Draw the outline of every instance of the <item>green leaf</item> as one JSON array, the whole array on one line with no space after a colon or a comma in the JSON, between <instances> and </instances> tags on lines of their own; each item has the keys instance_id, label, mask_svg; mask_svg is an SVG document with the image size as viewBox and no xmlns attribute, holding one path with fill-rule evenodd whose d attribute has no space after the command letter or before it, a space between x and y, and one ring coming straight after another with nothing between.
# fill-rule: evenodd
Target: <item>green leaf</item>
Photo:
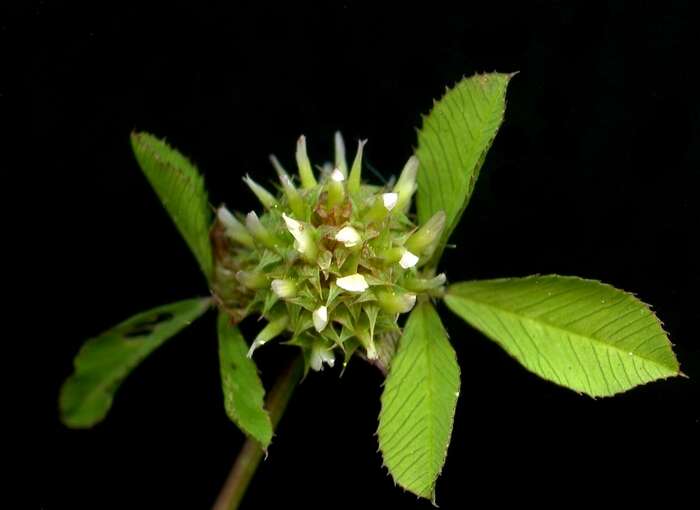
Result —
<instances>
[{"instance_id":1,"label":"green leaf","mask_svg":"<svg viewBox=\"0 0 700 510\"><path fill-rule=\"evenodd\" d=\"M85 428L93 426L104 418L111 407L114 395L124 378L144 359L158 347L204 313L211 304L211 298L197 298L165 305L136 315L98 336L87 341L83 346L74 361L74 372L65 382L60 392L59 403L62 421L68 426L74 428Z\"/></svg>"},{"instance_id":2,"label":"green leaf","mask_svg":"<svg viewBox=\"0 0 700 510\"><path fill-rule=\"evenodd\" d=\"M211 221L211 214L203 179L194 165L186 158L163 141L159 140L150 134L133 132L131 136L132 147L139 165L193 253L207 279L211 279L213 268L213 259L209 235L209 229Z\"/></svg>"},{"instance_id":3,"label":"green leaf","mask_svg":"<svg viewBox=\"0 0 700 510\"><path fill-rule=\"evenodd\" d=\"M264 406L265 391L258 375L256 366L253 360L247 357L248 346L238 328L232 325L228 316L220 311L218 321L219 353L221 375L225 409L231 420L244 432L259 442L264 449L270 444L273 431L271 420Z\"/></svg>"},{"instance_id":4,"label":"green leaf","mask_svg":"<svg viewBox=\"0 0 700 510\"><path fill-rule=\"evenodd\" d=\"M451 233L456 226L471 197L481 166L502 121L505 109L506 88L513 74L492 73L475 76L461 80L437 102L428 116L423 118L423 127L418 133L418 147L415 153L419 160L417 206L419 223L423 224L439 210L445 211L447 219L440 243L431 260L436 265Z\"/></svg>"},{"instance_id":5,"label":"green leaf","mask_svg":"<svg viewBox=\"0 0 700 510\"><path fill-rule=\"evenodd\" d=\"M447 334L436 311L428 301L418 305L410 314L390 370L381 399L382 407L379 419L378 438L384 461L397 484L419 496L434 499L435 483L444 463L450 439L460 383L459 369L454 351L448 340Z\"/></svg>"},{"instance_id":6,"label":"green leaf","mask_svg":"<svg viewBox=\"0 0 700 510\"><path fill-rule=\"evenodd\" d=\"M610 396L651 381L679 375L679 366L661 324L649 307L631 295L600 282L573 277L551 275L457 283L449 288L444 300L451 310L496 342L528 369L547 380L592 396Z\"/></svg>"}]
</instances>

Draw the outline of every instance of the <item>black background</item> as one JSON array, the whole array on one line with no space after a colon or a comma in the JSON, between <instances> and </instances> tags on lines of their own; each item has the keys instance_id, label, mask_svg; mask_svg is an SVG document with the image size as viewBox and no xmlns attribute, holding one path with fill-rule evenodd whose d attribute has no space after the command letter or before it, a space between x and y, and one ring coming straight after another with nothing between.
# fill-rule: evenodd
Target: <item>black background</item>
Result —
<instances>
[{"instance_id":1,"label":"black background","mask_svg":"<svg viewBox=\"0 0 700 510\"><path fill-rule=\"evenodd\" d=\"M192 158L206 177L211 200L245 212L257 206L240 180L248 171L264 183L274 178L265 158L272 151L291 167L295 139L305 133L314 162L330 157L333 130L340 129L349 141L367 137L366 161L386 176L397 173L412 151L420 115L459 77L485 71L520 72L509 89L505 122L486 161L475 194L442 264L452 281L540 273L574 274L606 281L649 301L664 321L687 378L653 383L612 399L592 400L540 380L458 319L443 313L462 368L462 389L447 463L436 490L441 508L496 506L509 499L528 504L625 501L636 495L661 496L669 504L687 487L683 474L697 474L700 421L697 315L698 255L692 244L698 233L699 106L694 18L682 3L462 2L459 9L436 2L394 6L353 2L277 5L259 2L244 6L107 4L84 6L41 1L22 14L25 28L23 87L31 95L32 180L28 191L45 212L33 254L43 260L41 278L50 300L32 329L40 354L40 427L30 471L37 508L209 508L243 439L223 413L212 313L147 358L122 385L107 420L90 431L70 431L59 425L56 394L82 341L142 309L208 292L194 261L136 165L128 143L131 129L153 131ZM372 368L356 362L341 380L334 371L310 375L297 392L243 506L263 509L277 503L296 508L430 508L394 486L381 464L374 435L382 377ZM268 385L290 354L282 347L258 351L263 378ZM252 336L257 325L250 323L243 330Z\"/></svg>"}]
</instances>

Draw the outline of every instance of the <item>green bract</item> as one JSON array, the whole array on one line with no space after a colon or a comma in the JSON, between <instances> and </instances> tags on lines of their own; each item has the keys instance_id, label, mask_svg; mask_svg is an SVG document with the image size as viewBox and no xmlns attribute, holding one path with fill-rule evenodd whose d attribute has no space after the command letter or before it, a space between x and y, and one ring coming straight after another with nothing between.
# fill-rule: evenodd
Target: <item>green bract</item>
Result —
<instances>
[{"instance_id":1,"label":"green bract","mask_svg":"<svg viewBox=\"0 0 700 510\"><path fill-rule=\"evenodd\" d=\"M248 176L243 179L263 207L242 215L219 206L213 221L203 181L194 165L164 142L144 133L132 134L132 144L139 164L199 263L213 297L182 301L139 314L86 343L75 360L75 371L64 385L59 399L63 422L70 427L90 427L105 417L121 380L153 350L207 310L213 302L219 308L218 333L224 408L234 424L265 449L293 388L279 386L267 399L252 356L264 344L276 339L301 348L306 369L320 370L342 356L343 367L355 353L387 373L377 434L384 463L398 485L422 497L435 499L435 484L446 457L460 385L458 361L433 302L443 298L448 308L501 346L527 369L550 381L591 396L609 396L648 382L680 374L679 366L663 327L649 307L633 296L596 281L554 275L454 283L445 289L446 275L438 272L440 257L471 196L482 165L503 119L507 84L514 75L494 73L463 79L437 102L418 133L418 147L391 187L362 183L363 140L349 166L342 137L336 133L334 158L316 173L307 155L305 137L298 139L295 157L299 180L292 178L273 155L270 159L280 181L278 190L268 190ZM249 316L266 319L253 341L247 343L236 325ZM295 380L298 370L289 371L285 384ZM410 207L417 191L416 212Z\"/></svg>"}]
</instances>

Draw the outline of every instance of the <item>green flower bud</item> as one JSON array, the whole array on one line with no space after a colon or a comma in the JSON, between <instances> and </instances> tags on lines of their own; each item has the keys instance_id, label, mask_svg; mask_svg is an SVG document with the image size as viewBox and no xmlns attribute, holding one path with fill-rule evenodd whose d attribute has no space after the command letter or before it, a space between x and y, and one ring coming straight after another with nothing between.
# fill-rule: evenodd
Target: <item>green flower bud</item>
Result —
<instances>
[{"instance_id":1,"label":"green flower bud","mask_svg":"<svg viewBox=\"0 0 700 510\"><path fill-rule=\"evenodd\" d=\"M352 194L356 194L360 190L363 150L365 143L366 145L367 140L360 140L358 143L358 148L353 163L348 181L348 191Z\"/></svg>"},{"instance_id":2,"label":"green flower bud","mask_svg":"<svg viewBox=\"0 0 700 510\"><path fill-rule=\"evenodd\" d=\"M366 355L369 360L374 360L378 358L378 354L374 340L372 335L368 328L363 328L361 329L356 329L354 332L360 343L365 349Z\"/></svg>"},{"instance_id":3,"label":"green flower bud","mask_svg":"<svg viewBox=\"0 0 700 510\"><path fill-rule=\"evenodd\" d=\"M327 207L330 209L342 203L345 198L345 192L344 185L345 177L339 168L335 168L330 175L327 187Z\"/></svg>"},{"instance_id":4,"label":"green flower bud","mask_svg":"<svg viewBox=\"0 0 700 510\"><path fill-rule=\"evenodd\" d=\"M277 249L279 242L275 236L263 225L255 212L251 210L246 217L246 227L254 239L261 244L261 245L270 249Z\"/></svg>"},{"instance_id":5,"label":"green flower bud","mask_svg":"<svg viewBox=\"0 0 700 510\"><path fill-rule=\"evenodd\" d=\"M300 218L304 218L306 214L306 207L304 204L303 200L291 179L274 155L270 155L270 160L277 173L289 205L295 216Z\"/></svg>"},{"instance_id":6,"label":"green flower bud","mask_svg":"<svg viewBox=\"0 0 700 510\"><path fill-rule=\"evenodd\" d=\"M434 245L438 242L445 225L446 216L443 210L436 213L407 240L404 246L411 252L420 256L425 253L429 253L434 249Z\"/></svg>"},{"instance_id":7,"label":"green flower bud","mask_svg":"<svg viewBox=\"0 0 700 510\"><path fill-rule=\"evenodd\" d=\"M281 334L286 329L289 319L287 315L281 315L268 323L258 334L251 345L247 355L250 358L256 349Z\"/></svg>"},{"instance_id":8,"label":"green flower bud","mask_svg":"<svg viewBox=\"0 0 700 510\"><path fill-rule=\"evenodd\" d=\"M419 260L419 257L402 246L397 246L385 250L381 252L381 258L388 264L398 263L403 269L409 269L416 266Z\"/></svg>"},{"instance_id":9,"label":"green flower bud","mask_svg":"<svg viewBox=\"0 0 700 510\"><path fill-rule=\"evenodd\" d=\"M313 189L317 184L307 153L305 137L302 135L297 142L296 157L297 165L303 189Z\"/></svg>"},{"instance_id":10,"label":"green flower bud","mask_svg":"<svg viewBox=\"0 0 700 510\"><path fill-rule=\"evenodd\" d=\"M398 193L385 193L375 197L373 204L366 212L362 220L369 223L382 221L397 205L398 197Z\"/></svg>"},{"instance_id":11,"label":"green flower bud","mask_svg":"<svg viewBox=\"0 0 700 510\"><path fill-rule=\"evenodd\" d=\"M270 193L263 187L255 182L250 176L243 177L243 179L259 200L265 208L270 209L278 207L278 203L275 197Z\"/></svg>"},{"instance_id":12,"label":"green flower bud","mask_svg":"<svg viewBox=\"0 0 700 510\"><path fill-rule=\"evenodd\" d=\"M310 359L309 363L311 368L316 371L320 371L323 370L323 365L326 364L333 368L335 361L335 357L332 350L326 343L320 340L315 340L312 345Z\"/></svg>"},{"instance_id":13,"label":"green flower bud","mask_svg":"<svg viewBox=\"0 0 700 510\"><path fill-rule=\"evenodd\" d=\"M274 279L271 283L271 289L278 298L282 299L286 299L295 297L297 293L296 285L293 280L279 279Z\"/></svg>"},{"instance_id":14,"label":"green flower bud","mask_svg":"<svg viewBox=\"0 0 700 510\"><path fill-rule=\"evenodd\" d=\"M348 175L348 172L345 147L344 141L342 135L338 130L334 135L335 157L335 166L342 174L345 179Z\"/></svg>"},{"instance_id":15,"label":"green flower bud","mask_svg":"<svg viewBox=\"0 0 700 510\"><path fill-rule=\"evenodd\" d=\"M265 288L268 286L268 281L267 277L263 274L257 271L245 271L241 270L236 273L236 277L239 282L249 289L255 290Z\"/></svg>"},{"instance_id":16,"label":"green flower bud","mask_svg":"<svg viewBox=\"0 0 700 510\"><path fill-rule=\"evenodd\" d=\"M226 236L235 241L249 248L254 247L254 240L244 225L239 221L227 210L225 206L222 206L217 209L217 218L224 227Z\"/></svg>"},{"instance_id":17,"label":"green flower bud","mask_svg":"<svg viewBox=\"0 0 700 510\"><path fill-rule=\"evenodd\" d=\"M393 190L395 192L399 195L397 206L397 210L401 212L406 212L409 208L412 196L416 190L416 178L419 165L419 161L415 156L411 156L405 165Z\"/></svg>"},{"instance_id":18,"label":"green flower bud","mask_svg":"<svg viewBox=\"0 0 700 510\"><path fill-rule=\"evenodd\" d=\"M406 293L389 290L376 291L378 302L381 308L388 313L395 314L407 313L413 308L416 302L416 295L411 293Z\"/></svg>"}]
</instances>

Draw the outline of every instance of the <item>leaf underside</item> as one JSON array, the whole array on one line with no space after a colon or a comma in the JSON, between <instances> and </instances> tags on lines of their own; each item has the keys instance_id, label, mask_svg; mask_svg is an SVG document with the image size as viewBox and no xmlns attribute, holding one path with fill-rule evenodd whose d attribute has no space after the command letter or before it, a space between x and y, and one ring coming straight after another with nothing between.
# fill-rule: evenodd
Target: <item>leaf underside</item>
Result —
<instances>
[{"instance_id":1,"label":"leaf underside","mask_svg":"<svg viewBox=\"0 0 700 510\"><path fill-rule=\"evenodd\" d=\"M132 133L131 138L133 150L139 165L196 258L207 279L211 278L213 267L213 260L209 235L209 229L211 221L211 214L203 179L194 165L186 158L166 143L146 133Z\"/></svg>"},{"instance_id":2,"label":"leaf underside","mask_svg":"<svg viewBox=\"0 0 700 510\"><path fill-rule=\"evenodd\" d=\"M679 366L662 325L648 306L631 295L600 282L573 277L551 275L457 283L449 288L445 300L450 309L501 346L528 369L547 380L591 396L610 396L651 381L679 375Z\"/></svg>"},{"instance_id":3,"label":"leaf underside","mask_svg":"<svg viewBox=\"0 0 700 510\"><path fill-rule=\"evenodd\" d=\"M229 417L243 432L257 440L263 448L267 448L272 438L273 431L270 418L264 407L264 398L265 392L257 372L257 368L253 360L247 357L248 346L238 328L231 324L229 316L220 312L218 320L219 354L221 375L225 409Z\"/></svg>"},{"instance_id":4,"label":"leaf underside","mask_svg":"<svg viewBox=\"0 0 700 510\"><path fill-rule=\"evenodd\" d=\"M158 347L204 313L209 307L212 301L208 298L196 298L166 305L135 315L108 331L86 342L74 360L74 372L65 382L60 392L59 403L62 421L68 426L74 428L85 428L93 426L105 417L111 406L114 395L124 378L144 359Z\"/></svg>"},{"instance_id":5,"label":"leaf underside","mask_svg":"<svg viewBox=\"0 0 700 510\"><path fill-rule=\"evenodd\" d=\"M503 119L507 86L512 74L493 73L473 76L460 81L437 102L428 116L424 118L423 126L418 133L418 147L415 153L421 163L418 175L417 210L419 222L423 224L436 212L443 210L446 215L446 222L439 246L433 255L432 262L437 264L448 238L456 226L471 197L482 164Z\"/></svg>"},{"instance_id":6,"label":"leaf underside","mask_svg":"<svg viewBox=\"0 0 700 510\"><path fill-rule=\"evenodd\" d=\"M381 399L382 407L379 419L378 438L384 464L389 470L397 484L419 496L433 499L435 483L444 463L450 439L460 383L459 369L454 351L448 340L447 334L436 311L428 301L417 306L410 314L387 378Z\"/></svg>"}]
</instances>

